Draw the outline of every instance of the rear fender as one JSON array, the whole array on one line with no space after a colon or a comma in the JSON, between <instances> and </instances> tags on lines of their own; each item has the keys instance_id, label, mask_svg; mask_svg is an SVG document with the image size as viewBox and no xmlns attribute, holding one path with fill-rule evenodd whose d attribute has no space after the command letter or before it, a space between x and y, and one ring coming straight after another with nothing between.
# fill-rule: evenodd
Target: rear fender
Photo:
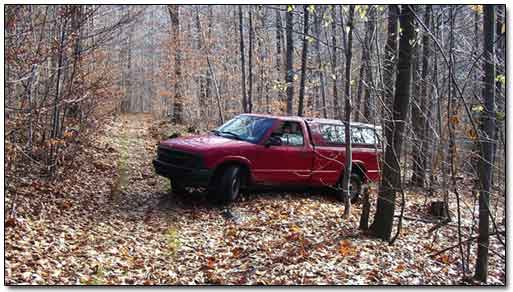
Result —
<instances>
[{"instance_id":1,"label":"rear fender","mask_svg":"<svg viewBox=\"0 0 513 292\"><path fill-rule=\"evenodd\" d=\"M363 161L359 160L354 160L352 164L352 173L356 173L356 174L360 175L361 179L362 179L362 183L369 181L369 178L367 174L367 170Z\"/></svg>"},{"instance_id":2,"label":"rear fender","mask_svg":"<svg viewBox=\"0 0 513 292\"><path fill-rule=\"evenodd\" d=\"M362 181L362 183L365 183L370 180L369 179L367 173L364 162L360 160L353 160L352 162L352 166L351 173L355 173L359 175L361 177ZM339 182L340 181L342 181L344 173L344 168L342 168L340 172Z\"/></svg>"}]
</instances>

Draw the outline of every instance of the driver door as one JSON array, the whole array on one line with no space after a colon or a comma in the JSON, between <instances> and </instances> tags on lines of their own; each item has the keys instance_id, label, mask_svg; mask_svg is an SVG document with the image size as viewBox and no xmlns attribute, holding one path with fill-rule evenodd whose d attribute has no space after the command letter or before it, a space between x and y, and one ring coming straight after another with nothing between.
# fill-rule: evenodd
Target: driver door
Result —
<instances>
[{"instance_id":1,"label":"driver door","mask_svg":"<svg viewBox=\"0 0 513 292\"><path fill-rule=\"evenodd\" d=\"M300 122L292 121L280 121L274 125L271 136L279 137L282 141L282 145L265 146L265 142L257 147L256 160L254 164L254 173L257 183L273 185L290 184L298 184L307 183L310 178L313 161L313 153L306 143L308 141L305 137L305 130ZM284 131L286 127L290 127L290 130Z\"/></svg>"}]
</instances>

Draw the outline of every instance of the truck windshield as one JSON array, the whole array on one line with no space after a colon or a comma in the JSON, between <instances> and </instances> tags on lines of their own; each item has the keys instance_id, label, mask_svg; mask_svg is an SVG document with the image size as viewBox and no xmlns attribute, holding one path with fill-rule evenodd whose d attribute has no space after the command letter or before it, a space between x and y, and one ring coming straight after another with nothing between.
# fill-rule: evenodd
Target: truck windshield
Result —
<instances>
[{"instance_id":1,"label":"truck windshield","mask_svg":"<svg viewBox=\"0 0 513 292\"><path fill-rule=\"evenodd\" d=\"M275 119L253 116L242 115L234 118L230 120L217 129L213 131L216 135L222 136L228 138L242 140L247 141L253 143L257 143L263 136L272 125Z\"/></svg>"}]
</instances>

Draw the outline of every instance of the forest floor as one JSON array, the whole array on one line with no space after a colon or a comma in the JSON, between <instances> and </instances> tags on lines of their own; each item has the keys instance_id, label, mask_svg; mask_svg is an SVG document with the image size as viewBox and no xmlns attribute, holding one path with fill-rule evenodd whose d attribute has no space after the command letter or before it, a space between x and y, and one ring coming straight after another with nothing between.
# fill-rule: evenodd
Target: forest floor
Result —
<instances>
[{"instance_id":1,"label":"forest floor","mask_svg":"<svg viewBox=\"0 0 513 292\"><path fill-rule=\"evenodd\" d=\"M333 284L352 285L365 284L448 285L461 284L461 271L458 248L433 256L438 251L457 243L456 215L448 225L430 231L436 224L421 221L428 216L425 196L408 191L405 214L409 219L403 221L402 231L394 245L367 236L358 229L361 208L356 204L349 219L343 219L343 205L327 192L310 193L270 192L245 194L227 209L211 206L200 192L178 197L168 192L170 182L155 175L152 164L157 141L154 133L160 126L148 115L136 114L119 116L106 125L93 144L87 145L77 157L78 165L58 183L45 183L29 178L7 187L6 207L10 206L16 193L16 218L5 218L5 284L274 284ZM505 247L492 235L488 284L505 285ZM475 245L471 245L470 264L475 262ZM374 203L376 195L374 191L371 198ZM467 227L463 234L469 235Z\"/></svg>"}]
</instances>

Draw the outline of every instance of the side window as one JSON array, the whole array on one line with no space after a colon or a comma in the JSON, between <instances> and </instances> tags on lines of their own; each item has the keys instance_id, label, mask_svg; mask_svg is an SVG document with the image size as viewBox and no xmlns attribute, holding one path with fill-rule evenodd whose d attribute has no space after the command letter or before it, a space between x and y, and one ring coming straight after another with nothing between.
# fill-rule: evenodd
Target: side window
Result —
<instances>
[{"instance_id":1,"label":"side window","mask_svg":"<svg viewBox=\"0 0 513 292\"><path fill-rule=\"evenodd\" d=\"M320 124L319 127L319 132L325 144L330 144L341 145L345 144L345 129L344 125ZM379 138L376 133L374 129L365 127L359 127L353 126L351 129L351 138L352 143L357 144L369 144L373 145L377 143Z\"/></svg>"},{"instance_id":2,"label":"side window","mask_svg":"<svg viewBox=\"0 0 513 292\"><path fill-rule=\"evenodd\" d=\"M362 136L366 144L372 144L372 145L376 144L376 134L374 130L370 128L363 128L361 132L362 132Z\"/></svg>"},{"instance_id":3,"label":"side window","mask_svg":"<svg viewBox=\"0 0 513 292\"><path fill-rule=\"evenodd\" d=\"M322 124L320 126L320 133L325 143L330 144L343 144L345 143L345 139L344 126L340 125Z\"/></svg>"},{"instance_id":4,"label":"side window","mask_svg":"<svg viewBox=\"0 0 513 292\"><path fill-rule=\"evenodd\" d=\"M280 138L282 142L282 145L291 146L304 146L304 138L302 129L300 124L297 122L284 121L281 126L275 129L271 135L275 136Z\"/></svg>"},{"instance_id":5,"label":"side window","mask_svg":"<svg viewBox=\"0 0 513 292\"><path fill-rule=\"evenodd\" d=\"M365 141L362 134L362 129L358 127L352 127L351 129L352 143L359 144L365 144Z\"/></svg>"}]
</instances>

